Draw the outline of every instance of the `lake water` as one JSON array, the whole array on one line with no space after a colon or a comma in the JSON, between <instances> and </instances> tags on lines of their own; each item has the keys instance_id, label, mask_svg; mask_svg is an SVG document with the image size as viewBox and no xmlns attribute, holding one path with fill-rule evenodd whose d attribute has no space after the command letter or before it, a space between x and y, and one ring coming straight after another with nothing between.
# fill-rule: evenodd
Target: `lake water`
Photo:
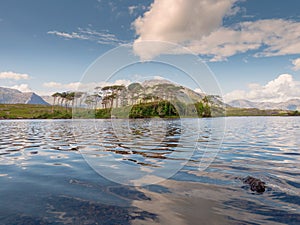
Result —
<instances>
[{"instance_id":1,"label":"lake water","mask_svg":"<svg viewBox=\"0 0 300 225\"><path fill-rule=\"evenodd\" d=\"M300 224L300 117L232 117L228 118L169 120L139 120L111 122L110 120L80 120L76 121L64 120L0 120L0 224ZM254 193L239 179L250 175L265 181L267 188L263 194ZM218 146L223 138L223 123L226 119L226 131L222 146Z\"/></svg>"}]
</instances>

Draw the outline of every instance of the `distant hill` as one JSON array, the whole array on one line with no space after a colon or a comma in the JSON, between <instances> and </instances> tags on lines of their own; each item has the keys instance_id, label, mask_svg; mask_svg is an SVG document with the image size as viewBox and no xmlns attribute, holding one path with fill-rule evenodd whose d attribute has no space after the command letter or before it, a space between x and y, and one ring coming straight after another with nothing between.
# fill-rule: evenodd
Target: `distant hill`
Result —
<instances>
[{"instance_id":1,"label":"distant hill","mask_svg":"<svg viewBox=\"0 0 300 225\"><path fill-rule=\"evenodd\" d=\"M247 100L242 99L238 100L235 100L228 102L229 105L233 107L242 108L255 108L264 110L267 109L274 109L291 110L293 111L298 110L299 112L300 108L300 99L292 99L285 102L276 103L270 102L254 102Z\"/></svg>"},{"instance_id":2,"label":"distant hill","mask_svg":"<svg viewBox=\"0 0 300 225\"><path fill-rule=\"evenodd\" d=\"M18 90L9 88L6 88L0 87L0 104L33 104L50 105L39 96L33 92L22 92Z\"/></svg>"},{"instance_id":3,"label":"distant hill","mask_svg":"<svg viewBox=\"0 0 300 225\"><path fill-rule=\"evenodd\" d=\"M205 94L201 94L194 91L188 88L172 82L168 80L164 79L151 79L145 81L141 84L147 92L152 94L155 93L155 89L160 86L163 85L164 88L161 90L168 90L180 99L181 101L186 102L196 102L200 100L206 96Z\"/></svg>"},{"instance_id":4,"label":"distant hill","mask_svg":"<svg viewBox=\"0 0 300 225\"><path fill-rule=\"evenodd\" d=\"M40 96L44 101L51 105L54 103L54 98L51 96Z\"/></svg>"}]
</instances>

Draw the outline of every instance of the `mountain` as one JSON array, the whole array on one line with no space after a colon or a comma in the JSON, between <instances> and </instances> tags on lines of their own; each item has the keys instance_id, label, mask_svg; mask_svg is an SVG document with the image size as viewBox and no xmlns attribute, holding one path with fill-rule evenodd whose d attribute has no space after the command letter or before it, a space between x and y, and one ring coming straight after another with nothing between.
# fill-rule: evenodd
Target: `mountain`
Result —
<instances>
[{"instance_id":1,"label":"mountain","mask_svg":"<svg viewBox=\"0 0 300 225\"><path fill-rule=\"evenodd\" d=\"M300 99L292 99L285 102L276 103L270 102L253 102L248 100L240 99L239 100L235 100L228 102L229 105L233 107L242 108L249 108L266 109L274 109L291 110L295 111L296 110L300 110Z\"/></svg>"},{"instance_id":2,"label":"mountain","mask_svg":"<svg viewBox=\"0 0 300 225\"><path fill-rule=\"evenodd\" d=\"M47 103L51 105L54 103L54 98L51 96L41 96L42 99Z\"/></svg>"},{"instance_id":3,"label":"mountain","mask_svg":"<svg viewBox=\"0 0 300 225\"><path fill-rule=\"evenodd\" d=\"M15 89L7 88L0 87L0 104L33 104L50 105L46 102L39 96L33 92L22 92Z\"/></svg>"},{"instance_id":4,"label":"mountain","mask_svg":"<svg viewBox=\"0 0 300 225\"><path fill-rule=\"evenodd\" d=\"M201 94L194 91L188 88L172 82L168 80L164 79L152 79L142 82L141 84L146 92L149 94L158 93L154 90L161 86L162 87L161 91L165 91L171 93L182 101L185 102L196 102L200 100L205 97L205 94Z\"/></svg>"},{"instance_id":5,"label":"mountain","mask_svg":"<svg viewBox=\"0 0 300 225\"><path fill-rule=\"evenodd\" d=\"M239 100L235 100L228 102L228 105L232 106L230 107L243 108L255 108L258 106L254 103L256 102L247 101L249 100L237 99Z\"/></svg>"}]
</instances>

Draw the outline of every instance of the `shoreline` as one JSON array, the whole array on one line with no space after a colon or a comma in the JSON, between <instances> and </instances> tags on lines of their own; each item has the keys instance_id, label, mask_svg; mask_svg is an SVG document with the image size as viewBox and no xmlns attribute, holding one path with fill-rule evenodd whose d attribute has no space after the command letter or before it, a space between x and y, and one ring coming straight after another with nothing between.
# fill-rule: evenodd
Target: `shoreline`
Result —
<instances>
[{"instance_id":1,"label":"shoreline","mask_svg":"<svg viewBox=\"0 0 300 225\"><path fill-rule=\"evenodd\" d=\"M126 108L120 108L120 113L118 114L112 113L112 109L108 108L106 109L88 110L84 109L75 113L72 108L66 108L61 106L41 105L13 104L0 104L0 120L25 120L29 119L33 120L40 119L51 119L55 120L68 119L140 119L155 118L168 119L191 118L207 118L230 117L263 117L261 116L270 117L283 117L300 116L300 112L296 111L282 110L278 109L262 110L254 108L228 108L224 109L220 108L213 108L211 114L206 115L198 112L197 115L179 115L173 112L172 114L167 113L161 114L156 111L149 113L142 111L144 106L147 110L153 106L149 104L145 105L135 105L140 111L135 110L131 111L126 111Z\"/></svg>"},{"instance_id":2,"label":"shoreline","mask_svg":"<svg viewBox=\"0 0 300 225\"><path fill-rule=\"evenodd\" d=\"M299 117L299 115L228 115L230 116L226 116L206 117L160 117L162 118L154 117L150 117L130 118L0 118L0 121L14 120L18 121L19 120L63 120L107 120L111 119L118 120L131 119L129 120L144 119L189 119L208 119L223 118L242 117Z\"/></svg>"}]
</instances>

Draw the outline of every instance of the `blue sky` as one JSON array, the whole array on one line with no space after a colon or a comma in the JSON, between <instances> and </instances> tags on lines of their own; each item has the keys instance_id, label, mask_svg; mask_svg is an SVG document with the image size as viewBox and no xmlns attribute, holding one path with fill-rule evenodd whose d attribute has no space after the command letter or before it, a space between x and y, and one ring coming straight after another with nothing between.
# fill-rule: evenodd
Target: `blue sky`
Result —
<instances>
[{"instance_id":1,"label":"blue sky","mask_svg":"<svg viewBox=\"0 0 300 225\"><path fill-rule=\"evenodd\" d=\"M72 89L81 78L86 70L98 57L121 44L132 43L136 44L142 41L153 40L173 42L188 48L205 61L217 79L226 98L230 100L241 97L250 100L265 101L276 101L299 97L300 63L300 31L300 1L296 0L277 1L263 0L218 0L214 1L196 0L146 0L142 1L138 0L64 0L60 1L46 0L0 0L0 86L12 87L24 90L32 90L40 94L44 94L62 90ZM163 54L164 49L156 49L158 54ZM133 75L144 71L136 69ZM186 77L182 76L183 84ZM143 54L148 50L142 49Z\"/></svg>"}]
</instances>

